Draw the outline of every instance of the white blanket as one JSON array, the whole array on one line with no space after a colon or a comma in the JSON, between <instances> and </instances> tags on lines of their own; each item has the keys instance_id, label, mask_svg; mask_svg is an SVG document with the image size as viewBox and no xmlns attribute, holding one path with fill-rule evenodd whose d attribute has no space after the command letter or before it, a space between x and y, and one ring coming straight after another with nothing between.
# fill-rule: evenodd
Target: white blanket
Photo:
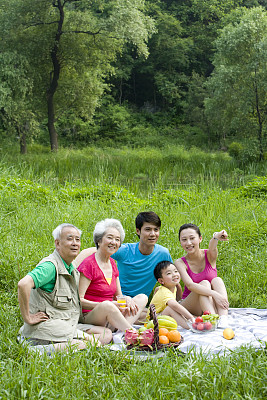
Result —
<instances>
[{"instance_id":1,"label":"white blanket","mask_svg":"<svg viewBox=\"0 0 267 400\"><path fill-rule=\"evenodd\" d=\"M267 309L237 308L233 308L229 310L229 326L235 331L235 337L230 340L224 339L223 334L223 329L218 328L212 332L202 333L198 334L185 329L181 328L179 330L185 341L179 346L179 350L184 353L188 353L192 350L197 353L203 353L225 355L231 351L243 346L252 346L257 349L266 346L267 338ZM114 343L120 344L122 350L122 333L114 334Z\"/></svg>"}]
</instances>

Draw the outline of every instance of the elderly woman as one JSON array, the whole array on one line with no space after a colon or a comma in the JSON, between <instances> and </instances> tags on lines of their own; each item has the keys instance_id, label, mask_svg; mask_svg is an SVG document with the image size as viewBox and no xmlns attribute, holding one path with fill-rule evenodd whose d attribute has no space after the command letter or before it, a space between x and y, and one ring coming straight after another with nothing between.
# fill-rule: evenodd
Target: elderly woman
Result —
<instances>
[{"instance_id":1,"label":"elderly woman","mask_svg":"<svg viewBox=\"0 0 267 400\"><path fill-rule=\"evenodd\" d=\"M78 268L80 274L79 293L83 310L83 315L80 321L84 324L90 324L103 326L107 326L108 322L113 327L125 332L139 317L147 302L147 296L143 294L139 294L133 298L127 297L127 306L123 309L119 308L117 300L117 296L122 294L119 278L119 273L115 262L111 257L119 248L125 237L125 233L119 220L113 219L106 219L97 223L93 233L93 237L97 250L95 253L84 259Z\"/></svg>"}]
</instances>

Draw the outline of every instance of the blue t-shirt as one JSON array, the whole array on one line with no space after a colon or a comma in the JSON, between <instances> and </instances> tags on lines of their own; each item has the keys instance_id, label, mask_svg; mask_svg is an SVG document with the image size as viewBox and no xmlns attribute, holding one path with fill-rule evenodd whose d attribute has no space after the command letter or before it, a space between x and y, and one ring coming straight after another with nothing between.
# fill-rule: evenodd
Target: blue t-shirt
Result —
<instances>
[{"instance_id":1,"label":"blue t-shirt","mask_svg":"<svg viewBox=\"0 0 267 400\"><path fill-rule=\"evenodd\" d=\"M119 272L119 277L123 294L133 297L138 294L143 293L149 296L156 282L154 275L154 268L159 262L167 260L172 262L172 260L168 249L160 245L156 244L152 253L148 255L143 255L139 250L139 243L128 243L121 246L117 252L112 255L112 258L117 261Z\"/></svg>"}]
</instances>

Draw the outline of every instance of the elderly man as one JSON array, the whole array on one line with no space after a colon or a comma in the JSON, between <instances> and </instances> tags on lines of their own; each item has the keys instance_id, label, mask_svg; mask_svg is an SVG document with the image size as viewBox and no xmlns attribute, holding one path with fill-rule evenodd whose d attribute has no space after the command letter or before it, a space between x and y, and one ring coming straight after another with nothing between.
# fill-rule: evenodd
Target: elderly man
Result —
<instances>
[{"instance_id":1,"label":"elderly man","mask_svg":"<svg viewBox=\"0 0 267 400\"><path fill-rule=\"evenodd\" d=\"M89 326L87 332L97 334L92 336L81 331L77 330L77 326L81 309L78 291L79 277L79 273L71 262L78 256L80 249L80 241L81 231L73 225L69 224L60 224L53 232L53 236L55 240L55 248L54 252L40 262L33 271L29 273L22 279L18 282L18 296L19 304L24 323L23 327L20 330L21 337L25 338L34 346L38 345L46 346L53 351L68 349L70 345L75 345L78 349L82 349L86 347L86 342L83 340L99 341L103 343L108 343L112 337L112 332L105 328Z\"/></svg>"}]
</instances>

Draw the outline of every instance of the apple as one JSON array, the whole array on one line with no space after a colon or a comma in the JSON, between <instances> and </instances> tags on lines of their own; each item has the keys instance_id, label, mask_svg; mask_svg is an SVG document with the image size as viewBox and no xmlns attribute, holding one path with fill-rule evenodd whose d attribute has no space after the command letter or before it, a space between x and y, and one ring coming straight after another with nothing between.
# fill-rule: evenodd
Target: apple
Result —
<instances>
[{"instance_id":1,"label":"apple","mask_svg":"<svg viewBox=\"0 0 267 400\"><path fill-rule=\"evenodd\" d=\"M198 322L197 329L198 330L203 331L204 329L204 325L201 321L199 324Z\"/></svg>"},{"instance_id":2,"label":"apple","mask_svg":"<svg viewBox=\"0 0 267 400\"><path fill-rule=\"evenodd\" d=\"M202 323L203 322L203 318L202 317L198 317L195 319L195 323Z\"/></svg>"},{"instance_id":3,"label":"apple","mask_svg":"<svg viewBox=\"0 0 267 400\"><path fill-rule=\"evenodd\" d=\"M211 313L211 312L207 310L203 312L203 315L210 315Z\"/></svg>"},{"instance_id":4,"label":"apple","mask_svg":"<svg viewBox=\"0 0 267 400\"><path fill-rule=\"evenodd\" d=\"M209 321L208 321L204 323L204 329L207 330L211 330L212 328L213 327L211 322Z\"/></svg>"},{"instance_id":5,"label":"apple","mask_svg":"<svg viewBox=\"0 0 267 400\"><path fill-rule=\"evenodd\" d=\"M197 329L197 323L194 322L192 325L192 327L193 329Z\"/></svg>"}]
</instances>

